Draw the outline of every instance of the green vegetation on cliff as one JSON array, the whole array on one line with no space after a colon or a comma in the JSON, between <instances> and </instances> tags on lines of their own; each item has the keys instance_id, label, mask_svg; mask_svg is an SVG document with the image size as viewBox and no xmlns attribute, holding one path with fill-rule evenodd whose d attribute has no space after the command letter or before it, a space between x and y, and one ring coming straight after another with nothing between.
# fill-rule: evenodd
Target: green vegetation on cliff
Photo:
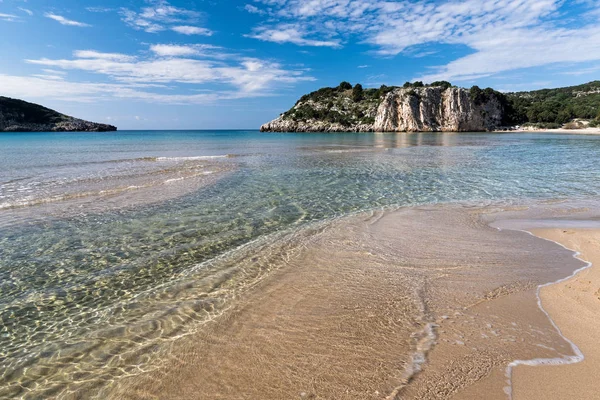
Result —
<instances>
[{"instance_id":1,"label":"green vegetation on cliff","mask_svg":"<svg viewBox=\"0 0 600 400\"><path fill-rule=\"evenodd\" d=\"M22 100L5 97L0 96L0 131L89 131L115 131L117 128L111 125L90 122L68 116L37 104L27 102Z\"/></svg>"},{"instance_id":2,"label":"green vegetation on cliff","mask_svg":"<svg viewBox=\"0 0 600 400\"><path fill-rule=\"evenodd\" d=\"M383 86L379 89L363 89L362 85L358 84L353 87L349 82L343 82L338 86L333 88L329 87L322 88L309 94L303 96L299 99L294 107L284 113L284 117L296 121L301 121L314 119L332 123L338 123L345 126L349 126L355 123L368 124L373 124L375 115L382 94L392 89Z\"/></svg>"},{"instance_id":3,"label":"green vegetation on cliff","mask_svg":"<svg viewBox=\"0 0 600 400\"><path fill-rule=\"evenodd\" d=\"M510 103L510 118L514 124L528 123L545 123L564 124L574 119L596 120L592 124L600 122L600 81L594 81L582 85L553 89L547 89L525 92L507 93L506 96Z\"/></svg>"},{"instance_id":4,"label":"green vegetation on cliff","mask_svg":"<svg viewBox=\"0 0 600 400\"><path fill-rule=\"evenodd\" d=\"M470 87L469 97L476 105L483 104L495 97L501 103L503 111L502 125L513 125L534 124L539 127L554 128L576 119L590 120L590 126L600 125L600 80L581 85L555 89L546 89L527 92L502 93L490 88L481 89L477 86ZM295 121L317 120L330 123L338 123L344 126L373 123L379 105L386 94L400 87L383 85L379 88L364 88L359 84L353 85L345 81L336 87L325 87L301 97L293 108L283 114L283 118ZM418 81L405 83L402 88L409 89L408 94L419 97L416 88L431 87L440 87L445 90L454 86L448 81L438 81L428 84Z\"/></svg>"}]
</instances>

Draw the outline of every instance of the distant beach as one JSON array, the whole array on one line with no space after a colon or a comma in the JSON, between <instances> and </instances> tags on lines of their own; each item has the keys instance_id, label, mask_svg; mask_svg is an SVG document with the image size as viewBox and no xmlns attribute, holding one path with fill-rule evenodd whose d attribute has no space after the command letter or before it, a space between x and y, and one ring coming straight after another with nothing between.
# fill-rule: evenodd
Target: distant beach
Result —
<instances>
[{"instance_id":1,"label":"distant beach","mask_svg":"<svg viewBox=\"0 0 600 400\"><path fill-rule=\"evenodd\" d=\"M551 129L535 128L529 127L531 128L518 128L512 129L508 131L499 130L495 132L514 132L527 133L536 132L567 134L595 135L600 134L600 128L593 128L589 127L578 129L571 129L563 128Z\"/></svg>"}]
</instances>

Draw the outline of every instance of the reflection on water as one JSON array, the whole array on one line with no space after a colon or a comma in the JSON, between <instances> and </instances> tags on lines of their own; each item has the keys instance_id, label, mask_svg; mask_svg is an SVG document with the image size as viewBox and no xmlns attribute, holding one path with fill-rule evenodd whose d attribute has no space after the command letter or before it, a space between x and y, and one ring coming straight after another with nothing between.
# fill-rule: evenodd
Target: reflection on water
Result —
<instances>
[{"instance_id":1,"label":"reflection on water","mask_svg":"<svg viewBox=\"0 0 600 400\"><path fill-rule=\"evenodd\" d=\"M27 217L0 229L0 397L42 397L74 391L87 392L117 378L144 371L169 342L194 330L199 323L215 317L228 305L227 299L269 270L269 258L253 260L257 248L270 248L278 235L292 235L273 248L283 253L306 236L299 228L357 211L381 207L458 201L483 202L529 198L594 197L600 193L600 166L589 162L600 155L599 137L520 134L273 134L217 131L213 132L125 132L102 134L12 134L0 136L0 197L3 202L31 201ZM94 200L94 209L83 208L64 218L44 214L34 201L69 187L69 193L85 192L88 179L108 185L132 175L143 179L156 173L158 157L179 167L183 157L216 156L234 155L235 169L205 187L192 189L151 204L136 200L137 207L117 208L113 197ZM9 210L0 210L0 222L9 218ZM195 160L196 165L208 166L209 160ZM110 201L114 207L103 209L102 204Z\"/></svg>"}]
</instances>

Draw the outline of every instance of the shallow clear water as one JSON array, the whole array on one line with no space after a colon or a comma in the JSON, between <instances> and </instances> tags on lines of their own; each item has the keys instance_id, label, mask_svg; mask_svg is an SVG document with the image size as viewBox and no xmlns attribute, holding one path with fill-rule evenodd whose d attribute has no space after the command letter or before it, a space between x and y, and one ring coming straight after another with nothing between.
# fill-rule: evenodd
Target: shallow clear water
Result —
<instances>
[{"instance_id":1,"label":"shallow clear water","mask_svg":"<svg viewBox=\"0 0 600 400\"><path fill-rule=\"evenodd\" d=\"M594 162L600 155L600 136L534 134L277 134L249 131L178 131L170 132L64 133L0 134L0 397L66 395L70 393L92 393L111 380L147 370L169 342L190 332L222 311L238 290L268 269L268 260L252 259L257 247L266 248L281 236L320 221L379 207L462 201L481 203L530 199L591 198L600 195L600 165ZM212 184L163 201L103 211L99 207L60 218L39 208L37 200L51 198L60 204L60 193L77 193L110 186L112 181L127 182L181 167L192 160L229 155L221 160L232 168ZM11 219L15 207L27 209L29 218ZM156 191L168 191L170 186L157 186Z\"/></svg>"}]
</instances>

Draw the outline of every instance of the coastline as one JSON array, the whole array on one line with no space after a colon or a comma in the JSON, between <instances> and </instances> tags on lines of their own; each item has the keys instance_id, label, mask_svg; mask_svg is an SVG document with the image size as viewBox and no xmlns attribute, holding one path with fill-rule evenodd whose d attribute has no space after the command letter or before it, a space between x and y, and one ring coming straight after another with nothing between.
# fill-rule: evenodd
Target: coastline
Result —
<instances>
[{"instance_id":1,"label":"coastline","mask_svg":"<svg viewBox=\"0 0 600 400\"><path fill-rule=\"evenodd\" d=\"M502 130L496 130L492 132L497 133L546 133L567 134L590 135L600 135L600 128L591 128L587 128L577 129L567 129L563 128L551 129L539 129L535 128L528 129Z\"/></svg>"},{"instance_id":2,"label":"coastline","mask_svg":"<svg viewBox=\"0 0 600 400\"><path fill-rule=\"evenodd\" d=\"M600 352L597 347L600 336L597 320L600 309L600 274L597 265L600 261L600 230L581 228L532 229L532 234L545 239L553 241L575 252L580 252L579 257L591 263L591 267L580 272L569 279L543 288L540 292L540 298L544 307L564 334L582 351L584 359L577 363L566 365L538 366L534 367L524 366L516 367L513 374L514 390L514 399L578 398L584 400L598 398L597 388L593 383L598 374L598 366L600 362Z\"/></svg>"},{"instance_id":3,"label":"coastline","mask_svg":"<svg viewBox=\"0 0 600 400\"><path fill-rule=\"evenodd\" d=\"M514 359L555 358L570 351L570 346L560 335L537 304L536 286L568 276L581 265L565 249L522 232L497 230L488 226L487 215L504 210L461 206L432 206L374 213L337 221L301 246L293 257L285 257L277 268L246 295L240 296L229 311L197 334L177 344L168 360L155 372L123 380L109 395L116 398L146 398L161 394L161 398L348 398L392 399L397 398L476 398L505 399L505 368Z\"/></svg>"}]
</instances>

